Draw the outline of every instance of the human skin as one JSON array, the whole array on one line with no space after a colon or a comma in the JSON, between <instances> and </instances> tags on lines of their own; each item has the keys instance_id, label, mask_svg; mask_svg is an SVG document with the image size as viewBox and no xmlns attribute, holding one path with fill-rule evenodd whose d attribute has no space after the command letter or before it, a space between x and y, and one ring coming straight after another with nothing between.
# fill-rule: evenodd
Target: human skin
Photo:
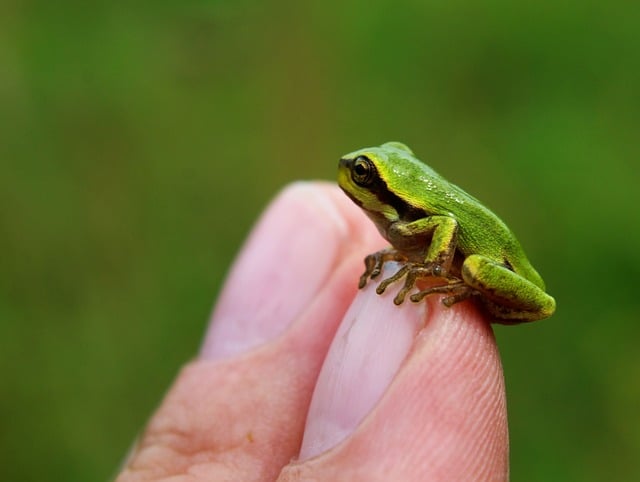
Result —
<instances>
[{"instance_id":1,"label":"human skin","mask_svg":"<svg viewBox=\"0 0 640 482\"><path fill-rule=\"evenodd\" d=\"M217 303L198 357L184 367L144 430L118 476L117 482L169 480L174 481L493 481L508 480L508 437L505 393L501 363L489 321L470 300L446 309L438 296L429 296L424 302L393 305L393 284L381 297L375 293L375 281L359 292L356 288L365 255L385 246L371 222L331 183L297 183L285 189L265 211L234 264ZM381 278L395 268L391 264Z\"/></svg>"}]
</instances>

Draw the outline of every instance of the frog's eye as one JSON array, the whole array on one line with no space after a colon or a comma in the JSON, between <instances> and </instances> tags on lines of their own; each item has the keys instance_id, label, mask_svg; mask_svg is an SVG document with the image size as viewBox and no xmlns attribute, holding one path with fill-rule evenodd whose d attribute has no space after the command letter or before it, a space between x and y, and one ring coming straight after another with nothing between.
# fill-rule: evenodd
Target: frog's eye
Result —
<instances>
[{"instance_id":1,"label":"frog's eye","mask_svg":"<svg viewBox=\"0 0 640 482\"><path fill-rule=\"evenodd\" d=\"M353 162L351 172L353 181L357 184L364 187L369 186L373 181L376 169L371 160L365 156L358 156Z\"/></svg>"}]
</instances>

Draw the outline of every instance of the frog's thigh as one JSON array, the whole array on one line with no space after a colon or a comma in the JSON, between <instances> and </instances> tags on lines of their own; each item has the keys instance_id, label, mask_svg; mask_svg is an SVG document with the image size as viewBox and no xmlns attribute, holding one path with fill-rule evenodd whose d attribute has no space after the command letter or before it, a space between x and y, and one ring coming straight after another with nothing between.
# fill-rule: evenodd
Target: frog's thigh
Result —
<instances>
[{"instance_id":1,"label":"frog's thigh","mask_svg":"<svg viewBox=\"0 0 640 482\"><path fill-rule=\"evenodd\" d=\"M521 318L523 313L536 313L538 317L549 316L548 312L553 312L556 303L550 296L537 286L514 272L490 259L480 255L471 255L465 259L462 268L462 276L465 282L478 291L488 300L497 304L507 311L513 311L513 318ZM521 315L517 315L519 311Z\"/></svg>"}]
</instances>

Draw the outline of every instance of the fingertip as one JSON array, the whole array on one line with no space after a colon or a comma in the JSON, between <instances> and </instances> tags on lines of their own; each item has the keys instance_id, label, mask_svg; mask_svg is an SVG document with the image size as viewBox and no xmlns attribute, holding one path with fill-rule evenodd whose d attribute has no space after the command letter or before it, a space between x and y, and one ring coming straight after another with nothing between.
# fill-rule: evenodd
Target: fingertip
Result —
<instances>
[{"instance_id":1,"label":"fingertip","mask_svg":"<svg viewBox=\"0 0 640 482\"><path fill-rule=\"evenodd\" d=\"M422 325L424 318L424 304L414 305L408 302L398 306L392 303L393 294L389 292L381 296L376 294L375 286L370 285L359 291L345 315L331 345L318 378L308 414L300 455L301 461L313 457L334 446L352 433L380 399L392 380L412 346L415 335ZM389 263L385 268L387 276L395 263Z\"/></svg>"},{"instance_id":2,"label":"fingertip","mask_svg":"<svg viewBox=\"0 0 640 482\"><path fill-rule=\"evenodd\" d=\"M446 309L437 295L427 298L427 313L424 328L417 334L406 358L385 392L351 434L335 447L303 463L304 469L316 474L331 470L348 477L353 468L350 460L359 459L358 474L394 473L401 480L508 480L508 436L505 393L501 362L490 325L485 317L472 302L463 302ZM300 453L304 458L321 453L316 449Z\"/></svg>"},{"instance_id":3,"label":"fingertip","mask_svg":"<svg viewBox=\"0 0 640 482\"><path fill-rule=\"evenodd\" d=\"M402 412L397 419L401 431L414 442L404 447L424 461L424 474L440 474L444 480L508 480L508 432L505 385L499 352L489 321L484 313L470 300L448 308L440 303L439 297L429 297L429 308L425 328L418 334L412 353L393 385L386 405L382 407L379 416L383 418Z\"/></svg>"}]
</instances>

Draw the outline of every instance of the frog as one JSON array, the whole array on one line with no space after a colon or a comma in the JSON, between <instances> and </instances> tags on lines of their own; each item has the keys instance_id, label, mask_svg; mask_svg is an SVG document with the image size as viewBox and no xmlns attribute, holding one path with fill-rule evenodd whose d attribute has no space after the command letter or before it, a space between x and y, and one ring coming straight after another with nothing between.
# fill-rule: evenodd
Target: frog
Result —
<instances>
[{"instance_id":1,"label":"frog","mask_svg":"<svg viewBox=\"0 0 640 482\"><path fill-rule=\"evenodd\" d=\"M447 308L467 299L476 299L494 323L513 324L546 319L556 311L555 299L546 292L545 283L527 257L520 243L506 224L492 211L477 199L443 177L428 165L417 158L407 145L396 141L355 151L340 157L338 169L338 185L351 200L364 211L391 246L364 257L365 270L357 285L362 289L381 274L386 263L395 261L399 267L395 273L379 282L375 291L381 296L391 284L405 280L392 301L398 306L407 298L416 303L433 294L441 294L441 301ZM426 278L435 280L424 288Z\"/></svg>"}]
</instances>

